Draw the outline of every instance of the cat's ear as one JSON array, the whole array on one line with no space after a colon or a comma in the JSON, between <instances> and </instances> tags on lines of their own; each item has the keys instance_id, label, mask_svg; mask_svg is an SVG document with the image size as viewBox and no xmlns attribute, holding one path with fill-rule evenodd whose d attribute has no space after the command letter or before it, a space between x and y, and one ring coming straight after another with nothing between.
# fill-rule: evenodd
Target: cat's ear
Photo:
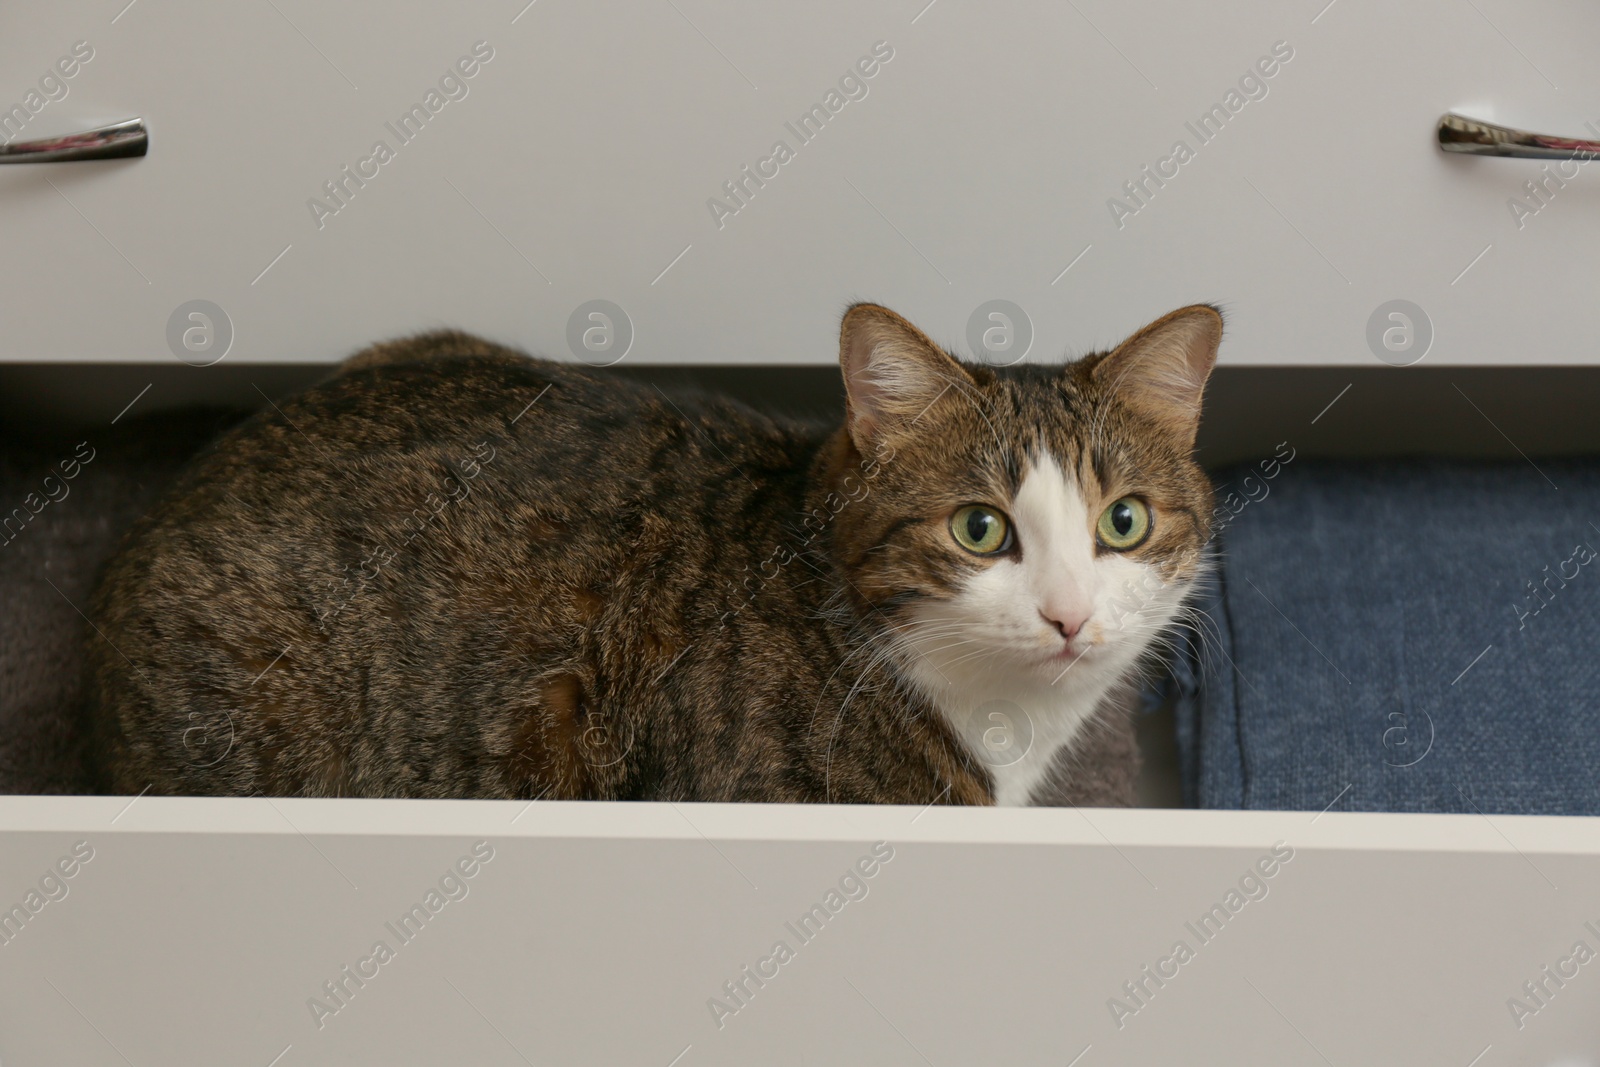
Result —
<instances>
[{"instance_id":1,"label":"cat's ear","mask_svg":"<svg viewBox=\"0 0 1600 1067\"><path fill-rule=\"evenodd\" d=\"M846 313L841 326L840 361L847 393L847 430L859 451L869 453L871 441L909 428L946 390L967 388L976 384L965 368L903 317L879 305L857 304Z\"/></svg>"},{"instance_id":2,"label":"cat's ear","mask_svg":"<svg viewBox=\"0 0 1600 1067\"><path fill-rule=\"evenodd\" d=\"M1208 305L1195 305L1172 312L1138 331L1094 367L1093 376L1127 405L1166 426L1188 447L1194 446L1204 388L1215 361L1224 326L1220 311Z\"/></svg>"}]
</instances>

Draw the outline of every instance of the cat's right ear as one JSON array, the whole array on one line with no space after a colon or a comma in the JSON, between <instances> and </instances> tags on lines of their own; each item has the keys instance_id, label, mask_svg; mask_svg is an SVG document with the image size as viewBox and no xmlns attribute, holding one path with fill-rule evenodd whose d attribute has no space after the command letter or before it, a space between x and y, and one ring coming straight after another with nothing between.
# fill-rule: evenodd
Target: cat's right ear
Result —
<instances>
[{"instance_id":1,"label":"cat's right ear","mask_svg":"<svg viewBox=\"0 0 1600 1067\"><path fill-rule=\"evenodd\" d=\"M841 325L840 360L847 393L847 430L858 451L869 455L874 442L904 432L947 390L971 387L977 384L960 364L902 316L875 304L857 304L848 310Z\"/></svg>"}]
</instances>

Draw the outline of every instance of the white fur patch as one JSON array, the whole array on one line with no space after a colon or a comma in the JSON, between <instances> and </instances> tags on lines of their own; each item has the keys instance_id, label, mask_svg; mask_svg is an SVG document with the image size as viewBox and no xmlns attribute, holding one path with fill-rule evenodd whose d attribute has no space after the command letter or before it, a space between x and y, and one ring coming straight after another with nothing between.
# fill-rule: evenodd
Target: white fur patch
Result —
<instances>
[{"instance_id":1,"label":"white fur patch","mask_svg":"<svg viewBox=\"0 0 1600 1067\"><path fill-rule=\"evenodd\" d=\"M973 501L1003 508L1011 516L1021 558L1011 553L986 565L951 599L920 606L900 642L911 680L933 701L993 775L997 804L1026 805L1063 747L1072 744L1109 690L1128 673L1158 635L1171 624L1192 582L1163 582L1154 568L1125 554L1097 551L1094 535L1098 501L1088 502L1074 478L1048 453L1035 456L1013 501ZM1048 618L1070 623L1083 622L1071 647Z\"/></svg>"}]
</instances>

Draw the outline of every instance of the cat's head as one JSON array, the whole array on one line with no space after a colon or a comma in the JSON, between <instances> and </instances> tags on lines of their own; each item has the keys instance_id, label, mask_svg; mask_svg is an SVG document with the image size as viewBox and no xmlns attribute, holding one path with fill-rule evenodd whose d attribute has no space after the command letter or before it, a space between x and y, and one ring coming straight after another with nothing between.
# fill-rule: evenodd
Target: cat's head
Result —
<instances>
[{"instance_id":1,"label":"cat's head","mask_svg":"<svg viewBox=\"0 0 1600 1067\"><path fill-rule=\"evenodd\" d=\"M894 648L902 672L937 697L1020 696L1027 691L1092 694L1122 676L1173 622L1202 568L1212 506L1211 483L1192 457L1202 396L1221 339L1222 317L1212 306L1184 307L1147 326L1116 348L1065 365L992 368L960 362L891 310L864 303L848 310L841 329L841 362L848 391L845 450L852 468L834 525L833 550L857 610L889 628L880 638Z\"/></svg>"}]
</instances>

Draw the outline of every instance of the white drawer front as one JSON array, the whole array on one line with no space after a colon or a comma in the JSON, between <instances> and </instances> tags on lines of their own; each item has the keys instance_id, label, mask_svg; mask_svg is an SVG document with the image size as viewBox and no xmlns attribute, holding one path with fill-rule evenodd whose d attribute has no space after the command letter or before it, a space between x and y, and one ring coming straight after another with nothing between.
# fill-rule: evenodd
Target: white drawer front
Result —
<instances>
[{"instance_id":1,"label":"white drawer front","mask_svg":"<svg viewBox=\"0 0 1600 1067\"><path fill-rule=\"evenodd\" d=\"M1514 817L1034 810L386 801L96 798L0 798L0 907L27 911L0 930L0 1056L14 1064L638 1064L673 1067L770 1063L862 1065L1443 1064L1580 1064L1600 1055L1594 1024L1600 993L1597 820Z\"/></svg>"},{"instance_id":2,"label":"white drawer front","mask_svg":"<svg viewBox=\"0 0 1600 1067\"><path fill-rule=\"evenodd\" d=\"M593 6L511 0L450 4L108 0L65 6L34 0L0 7L0 105L27 113L9 133L41 137L142 114L153 136L146 159L0 167L0 360L169 361L185 328L206 362L206 323L173 313L192 300L222 308L230 361L330 361L375 338L452 324L569 359L569 319L586 302L607 299L627 314L630 362L831 362L839 311L857 298L887 302L960 351L980 304L1009 300L1031 321L1033 359L1108 343L1174 305L1217 300L1232 315L1226 362L1372 364L1368 319L1393 299L1420 306L1431 326L1430 363L1590 362L1597 358L1586 320L1600 276L1600 196L1593 168L1513 160L1443 156L1432 143L1435 119L1449 109L1548 133L1600 137L1600 9L1577 3L1268 4L952 3L742 5L701 0ZM54 65L76 47L93 55L64 80Z\"/></svg>"}]
</instances>

